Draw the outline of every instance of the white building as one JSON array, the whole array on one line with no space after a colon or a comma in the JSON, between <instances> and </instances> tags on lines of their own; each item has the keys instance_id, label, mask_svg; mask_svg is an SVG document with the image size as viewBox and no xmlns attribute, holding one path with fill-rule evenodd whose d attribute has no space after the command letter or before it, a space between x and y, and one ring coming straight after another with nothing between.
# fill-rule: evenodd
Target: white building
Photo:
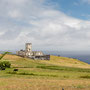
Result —
<instances>
[{"instance_id":1,"label":"white building","mask_svg":"<svg viewBox=\"0 0 90 90\"><path fill-rule=\"evenodd\" d=\"M26 43L25 50L21 50L16 52L18 56L31 58L34 59L41 59L44 60L42 59L46 60L50 60L50 55L44 55L44 53L40 51L32 51L32 43Z\"/></svg>"}]
</instances>

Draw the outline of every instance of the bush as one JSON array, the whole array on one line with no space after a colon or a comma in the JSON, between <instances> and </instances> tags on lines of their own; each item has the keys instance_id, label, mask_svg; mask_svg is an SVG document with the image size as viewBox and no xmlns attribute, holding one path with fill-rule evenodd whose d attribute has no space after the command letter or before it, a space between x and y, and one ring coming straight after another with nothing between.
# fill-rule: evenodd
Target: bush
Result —
<instances>
[{"instance_id":1,"label":"bush","mask_svg":"<svg viewBox=\"0 0 90 90\"><path fill-rule=\"evenodd\" d=\"M80 78L83 78L90 79L90 76L88 75L84 75L86 76L80 76Z\"/></svg>"},{"instance_id":2,"label":"bush","mask_svg":"<svg viewBox=\"0 0 90 90\"><path fill-rule=\"evenodd\" d=\"M3 61L1 63L0 61L0 66L1 70L3 68L10 68L11 67L11 63L7 61Z\"/></svg>"}]
</instances>

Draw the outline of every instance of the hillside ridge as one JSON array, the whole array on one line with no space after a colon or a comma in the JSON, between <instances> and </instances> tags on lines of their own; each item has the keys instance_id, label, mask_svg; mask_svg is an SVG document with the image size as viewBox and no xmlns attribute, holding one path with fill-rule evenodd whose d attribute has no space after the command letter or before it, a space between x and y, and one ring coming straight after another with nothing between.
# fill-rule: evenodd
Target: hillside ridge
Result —
<instances>
[{"instance_id":1,"label":"hillside ridge","mask_svg":"<svg viewBox=\"0 0 90 90\"><path fill-rule=\"evenodd\" d=\"M26 62L30 61L28 62L32 62L36 63L36 62L49 65L49 64L52 65L65 66L72 67L85 68L90 68L90 65L87 63L81 61L77 59L70 58L66 57L52 56L51 54L50 59L51 60L33 60L28 58L24 58L14 55L7 55L3 58L6 60L17 61L17 59L19 64L19 61L24 61L24 63L26 59Z\"/></svg>"}]
</instances>

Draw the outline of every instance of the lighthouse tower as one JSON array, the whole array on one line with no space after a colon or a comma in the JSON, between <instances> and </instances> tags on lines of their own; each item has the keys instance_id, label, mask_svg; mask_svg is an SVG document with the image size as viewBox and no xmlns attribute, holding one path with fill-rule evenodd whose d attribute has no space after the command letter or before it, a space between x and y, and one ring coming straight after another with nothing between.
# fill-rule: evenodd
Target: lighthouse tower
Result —
<instances>
[{"instance_id":1,"label":"lighthouse tower","mask_svg":"<svg viewBox=\"0 0 90 90\"><path fill-rule=\"evenodd\" d=\"M26 48L25 50L26 54L26 56L31 56L32 54L32 43L26 43L25 49Z\"/></svg>"},{"instance_id":2,"label":"lighthouse tower","mask_svg":"<svg viewBox=\"0 0 90 90\"><path fill-rule=\"evenodd\" d=\"M32 43L26 43L26 52L32 52Z\"/></svg>"}]
</instances>

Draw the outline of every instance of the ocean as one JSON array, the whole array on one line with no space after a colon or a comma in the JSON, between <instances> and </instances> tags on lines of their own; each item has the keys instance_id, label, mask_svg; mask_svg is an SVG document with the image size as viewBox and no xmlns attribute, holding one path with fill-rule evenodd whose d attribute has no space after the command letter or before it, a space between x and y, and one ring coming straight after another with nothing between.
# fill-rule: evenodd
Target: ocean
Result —
<instances>
[{"instance_id":1,"label":"ocean","mask_svg":"<svg viewBox=\"0 0 90 90\"><path fill-rule=\"evenodd\" d=\"M61 56L66 57L74 58L87 63L90 64L90 55L87 53L88 54L84 53L86 54L82 53L83 54L79 53L67 52L54 51L47 51L49 52L45 51L43 52L46 54L54 55L59 56L57 55Z\"/></svg>"},{"instance_id":2,"label":"ocean","mask_svg":"<svg viewBox=\"0 0 90 90\"><path fill-rule=\"evenodd\" d=\"M62 56L74 58L87 63L90 64L90 56L88 55L64 55Z\"/></svg>"}]
</instances>

